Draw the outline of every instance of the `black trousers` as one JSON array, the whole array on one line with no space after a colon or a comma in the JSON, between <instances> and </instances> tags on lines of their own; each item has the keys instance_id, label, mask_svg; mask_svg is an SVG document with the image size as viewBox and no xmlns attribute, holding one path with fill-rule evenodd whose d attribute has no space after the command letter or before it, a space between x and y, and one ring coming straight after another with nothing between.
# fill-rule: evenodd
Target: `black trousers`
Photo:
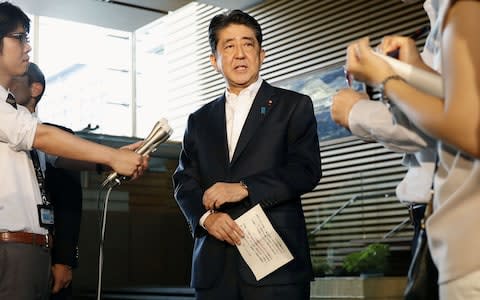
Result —
<instances>
[{"instance_id":1,"label":"black trousers","mask_svg":"<svg viewBox=\"0 0 480 300\"><path fill-rule=\"evenodd\" d=\"M225 265L224 274L219 280L214 287L207 289L196 289L196 299L199 300L282 300L310 300L310 282L288 285L258 286L254 286L247 284L240 278L236 262L238 258L237 250L233 247L228 247Z\"/></svg>"},{"instance_id":2,"label":"black trousers","mask_svg":"<svg viewBox=\"0 0 480 300\"><path fill-rule=\"evenodd\" d=\"M48 300L50 295L50 277L51 271L50 267L51 261L50 254L50 250L39 246L19 243L0 242L0 299L31 300Z\"/></svg>"}]
</instances>

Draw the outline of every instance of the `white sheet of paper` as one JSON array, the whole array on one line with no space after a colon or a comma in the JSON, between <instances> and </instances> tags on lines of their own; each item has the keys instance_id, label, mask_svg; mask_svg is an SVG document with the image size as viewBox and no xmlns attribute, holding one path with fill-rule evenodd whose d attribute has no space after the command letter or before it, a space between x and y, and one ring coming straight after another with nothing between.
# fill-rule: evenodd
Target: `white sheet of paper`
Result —
<instances>
[{"instance_id":1,"label":"white sheet of paper","mask_svg":"<svg viewBox=\"0 0 480 300\"><path fill-rule=\"evenodd\" d=\"M236 245L241 255L254 274L257 281L261 279L292 260L293 256L279 235L274 229L260 205L256 205L244 214L236 219L235 221L243 231L245 236L241 241L241 245Z\"/></svg>"}]
</instances>

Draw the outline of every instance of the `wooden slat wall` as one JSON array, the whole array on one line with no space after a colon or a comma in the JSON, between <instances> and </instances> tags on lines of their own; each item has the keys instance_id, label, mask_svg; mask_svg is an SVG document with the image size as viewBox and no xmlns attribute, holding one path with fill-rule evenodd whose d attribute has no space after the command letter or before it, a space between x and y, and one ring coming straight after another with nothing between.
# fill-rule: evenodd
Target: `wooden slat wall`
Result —
<instances>
[{"instance_id":1,"label":"wooden slat wall","mask_svg":"<svg viewBox=\"0 0 480 300\"><path fill-rule=\"evenodd\" d=\"M389 34L408 34L415 28L421 27L425 22L425 15L419 4L406 5L397 0L325 0L321 1L311 0L309 1L272 1L257 8L252 9L251 13L256 16L264 29L265 40L264 47L267 52L267 59L262 68L263 77L272 81L278 81L311 71L320 69L344 62L345 50L347 45L354 40L366 36L370 36L372 43L377 44L382 36Z\"/></svg>"}]
</instances>

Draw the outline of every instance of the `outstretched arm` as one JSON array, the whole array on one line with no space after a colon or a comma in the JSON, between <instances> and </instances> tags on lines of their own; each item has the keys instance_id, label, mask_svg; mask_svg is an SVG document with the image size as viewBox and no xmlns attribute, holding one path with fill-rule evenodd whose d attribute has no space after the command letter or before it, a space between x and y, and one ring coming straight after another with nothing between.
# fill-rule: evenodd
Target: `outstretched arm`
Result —
<instances>
[{"instance_id":1,"label":"outstretched arm","mask_svg":"<svg viewBox=\"0 0 480 300\"><path fill-rule=\"evenodd\" d=\"M72 159L99 163L107 165L120 174L135 177L142 174L147 165L147 159L129 149L115 149L85 140L65 132L55 127L41 124L38 124L33 143L33 148L41 150L47 153Z\"/></svg>"},{"instance_id":2,"label":"outstretched arm","mask_svg":"<svg viewBox=\"0 0 480 300\"><path fill-rule=\"evenodd\" d=\"M402 152L416 152L421 150L428 145L427 139L416 129L397 107L390 107L379 101L374 101L369 99L367 94L358 92L352 89L341 89L332 97L331 114L334 121L340 125L348 129L356 136L366 141L375 141L380 143L387 148L393 151Z\"/></svg>"}]
</instances>

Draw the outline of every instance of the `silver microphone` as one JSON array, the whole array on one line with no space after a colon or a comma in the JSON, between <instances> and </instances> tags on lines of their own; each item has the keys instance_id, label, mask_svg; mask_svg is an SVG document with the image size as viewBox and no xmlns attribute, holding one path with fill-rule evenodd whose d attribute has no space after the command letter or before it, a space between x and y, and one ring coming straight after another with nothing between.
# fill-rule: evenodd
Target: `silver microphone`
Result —
<instances>
[{"instance_id":1,"label":"silver microphone","mask_svg":"<svg viewBox=\"0 0 480 300\"><path fill-rule=\"evenodd\" d=\"M143 156L147 155L155 151L160 144L166 142L173 132L172 128L168 124L166 119L163 118L156 122L154 127L147 137L144 139L144 143L138 148L137 148L135 152ZM106 178L101 185L104 187L110 184L112 187L121 184L122 180L123 181L129 178L126 176L120 176L115 172L111 172Z\"/></svg>"}]
</instances>

